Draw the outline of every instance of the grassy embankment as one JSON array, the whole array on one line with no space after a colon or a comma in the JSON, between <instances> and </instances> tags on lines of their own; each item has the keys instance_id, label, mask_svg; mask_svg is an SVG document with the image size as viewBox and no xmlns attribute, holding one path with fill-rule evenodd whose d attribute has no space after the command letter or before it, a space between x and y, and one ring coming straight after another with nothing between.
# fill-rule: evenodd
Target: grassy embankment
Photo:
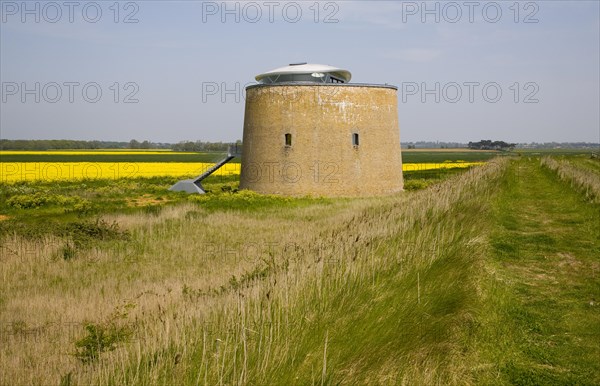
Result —
<instances>
[{"instance_id":1,"label":"grassy embankment","mask_svg":"<svg viewBox=\"0 0 600 386\"><path fill-rule=\"evenodd\" d=\"M430 367L428 377L449 377L437 362L448 359L462 332L453 329L469 313L462 306L472 298L469 258L458 256L468 234L450 224L448 233L439 228L438 219L454 225L454 205L479 192L475 185L488 189L479 177L498 172L487 167L488 172L474 168L455 183L417 193L379 199L335 200L268 198L264 205L255 205L256 196L232 195L230 199L245 205L207 209L202 204L171 206L154 214L146 213L104 215L105 224L119 223L119 228L106 230L102 225L72 229L63 236L48 235L32 243L17 236L10 241L15 247L27 246L25 253L2 262L2 275L14 278L3 292L3 321L12 325L9 342L2 353L4 378L27 383L61 379L85 383L170 381L191 382L197 378L210 384L225 380L255 383L336 379L369 381L373 377L414 378L420 371L420 363ZM421 349L422 338L432 342ZM405 359L397 363L395 355L402 355ZM91 239L87 248L77 246ZM444 280L433 279L443 272ZM403 367L414 360L413 368ZM323 354L330 365L323 364Z\"/></svg>"}]
</instances>

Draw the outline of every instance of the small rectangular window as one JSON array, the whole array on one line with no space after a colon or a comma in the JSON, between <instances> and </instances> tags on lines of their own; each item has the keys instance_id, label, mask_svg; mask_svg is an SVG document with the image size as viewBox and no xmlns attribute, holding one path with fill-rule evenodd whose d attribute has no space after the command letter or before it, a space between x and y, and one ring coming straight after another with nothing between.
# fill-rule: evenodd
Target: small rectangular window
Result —
<instances>
[{"instance_id":1,"label":"small rectangular window","mask_svg":"<svg viewBox=\"0 0 600 386\"><path fill-rule=\"evenodd\" d=\"M286 133L285 136L285 146L290 147L292 146L292 135L290 133Z\"/></svg>"},{"instance_id":2,"label":"small rectangular window","mask_svg":"<svg viewBox=\"0 0 600 386\"><path fill-rule=\"evenodd\" d=\"M359 145L359 134L357 133L353 133L352 136L352 143L354 147L358 147Z\"/></svg>"}]
</instances>

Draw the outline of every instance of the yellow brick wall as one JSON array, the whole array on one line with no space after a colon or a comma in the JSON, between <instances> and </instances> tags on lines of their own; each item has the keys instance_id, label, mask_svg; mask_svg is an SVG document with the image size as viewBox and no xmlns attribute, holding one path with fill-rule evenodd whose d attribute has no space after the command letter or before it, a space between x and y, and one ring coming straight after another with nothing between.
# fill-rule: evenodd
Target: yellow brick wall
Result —
<instances>
[{"instance_id":1,"label":"yellow brick wall","mask_svg":"<svg viewBox=\"0 0 600 386\"><path fill-rule=\"evenodd\" d=\"M247 88L243 141L242 168L240 188L253 190L262 193L289 195L340 196L363 196L387 194L401 191L403 186L401 154L397 110L397 90L389 87L346 85L260 85ZM285 147L285 133L292 133L292 147ZM359 147L352 146L352 133L359 133Z\"/></svg>"}]
</instances>

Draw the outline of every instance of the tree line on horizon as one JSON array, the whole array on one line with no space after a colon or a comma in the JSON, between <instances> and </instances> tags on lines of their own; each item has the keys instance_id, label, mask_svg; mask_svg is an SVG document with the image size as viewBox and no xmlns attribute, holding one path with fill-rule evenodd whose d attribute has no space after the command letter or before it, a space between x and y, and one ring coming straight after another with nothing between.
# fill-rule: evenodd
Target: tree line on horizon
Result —
<instances>
[{"instance_id":1,"label":"tree line on horizon","mask_svg":"<svg viewBox=\"0 0 600 386\"><path fill-rule=\"evenodd\" d=\"M170 149L174 151L199 152L208 151L227 151L228 147L231 143L227 142L189 141L182 141L176 144L151 142L147 140L140 141L133 139L127 142L115 141L102 141L94 140L90 141L80 140L18 140L0 139L0 150L35 150L39 151L48 150L84 150L107 149ZM236 144L241 144L241 140L236 140Z\"/></svg>"},{"instance_id":2,"label":"tree line on horizon","mask_svg":"<svg viewBox=\"0 0 600 386\"><path fill-rule=\"evenodd\" d=\"M93 140L89 141L81 140L18 140L0 139L0 150L83 150L106 149L170 149L174 151L197 152L225 152L232 143L228 142L190 141L182 141L174 144L151 142L147 140L140 141L133 139L127 142L115 141L105 141ZM532 148L536 149L569 148L592 149L600 150L600 144L588 142L566 142L522 143L516 144L502 141L482 140L477 142L471 142L467 144L456 142L424 141L410 142L402 142L402 147L411 149L420 148L467 148L481 150L511 150L515 148ZM237 140L235 145L241 145L243 141Z\"/></svg>"}]
</instances>

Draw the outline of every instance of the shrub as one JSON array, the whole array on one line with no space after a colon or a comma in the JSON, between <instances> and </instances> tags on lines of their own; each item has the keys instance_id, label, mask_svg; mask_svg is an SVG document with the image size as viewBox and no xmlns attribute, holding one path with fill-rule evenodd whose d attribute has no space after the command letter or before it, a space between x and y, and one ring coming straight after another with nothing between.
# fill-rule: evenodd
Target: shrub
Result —
<instances>
[{"instance_id":1,"label":"shrub","mask_svg":"<svg viewBox=\"0 0 600 386\"><path fill-rule=\"evenodd\" d=\"M99 241L124 240L130 240L130 235L129 231L120 229L117 222L109 223L102 219L98 219L94 221L79 221L66 224L59 230L59 234L68 240L67 244L62 249L62 258L65 260L70 260L76 257L78 251L84 250L89 248Z\"/></svg>"},{"instance_id":2,"label":"shrub","mask_svg":"<svg viewBox=\"0 0 600 386\"><path fill-rule=\"evenodd\" d=\"M62 248L62 256L64 260L70 260L76 257L76 252L77 252L76 248L72 245L68 243Z\"/></svg>"},{"instance_id":3,"label":"shrub","mask_svg":"<svg viewBox=\"0 0 600 386\"><path fill-rule=\"evenodd\" d=\"M117 308L109 317L106 321L99 323L87 323L85 326L86 335L75 342L76 351L74 355L82 362L86 364L97 360L102 353L112 351L116 349L118 344L128 342L133 333L133 328L122 321L127 318L129 309L135 307L135 304L129 303Z\"/></svg>"},{"instance_id":4,"label":"shrub","mask_svg":"<svg viewBox=\"0 0 600 386\"><path fill-rule=\"evenodd\" d=\"M427 188L431 183L424 179L417 179L413 180L405 180L404 185L404 189L410 191L415 190L419 190Z\"/></svg>"},{"instance_id":5,"label":"shrub","mask_svg":"<svg viewBox=\"0 0 600 386\"><path fill-rule=\"evenodd\" d=\"M117 326L112 323L106 325L89 323L85 325L87 335L80 339L75 344L77 350L75 356L84 363L89 363L98 359L100 354L107 351L112 351L116 348L118 343L126 341L131 336L131 330L124 326Z\"/></svg>"},{"instance_id":6,"label":"shrub","mask_svg":"<svg viewBox=\"0 0 600 386\"><path fill-rule=\"evenodd\" d=\"M81 201L75 204L72 209L65 209L65 212L73 212L81 214L85 214L90 213L94 211L94 208L91 202L87 200L83 199L81 199Z\"/></svg>"},{"instance_id":7,"label":"shrub","mask_svg":"<svg viewBox=\"0 0 600 386\"><path fill-rule=\"evenodd\" d=\"M44 205L49 202L49 195L41 192L30 194L21 194L15 195L9 198L6 202L7 205L18 209L27 209L36 208Z\"/></svg>"},{"instance_id":8,"label":"shrub","mask_svg":"<svg viewBox=\"0 0 600 386\"><path fill-rule=\"evenodd\" d=\"M20 194L14 195L7 199L6 204L17 209L32 209L44 206L58 206L67 207L66 212L71 211L80 211L91 208L91 203L87 200L81 198L77 196L68 196L48 193L43 191L30 194ZM74 209L69 209L68 207L72 207Z\"/></svg>"},{"instance_id":9,"label":"shrub","mask_svg":"<svg viewBox=\"0 0 600 386\"><path fill-rule=\"evenodd\" d=\"M67 224L62 232L66 236L70 236L76 240L111 240L115 239L120 240L127 240L130 236L129 232L125 230L121 230L117 222L109 223L102 219L97 219L94 221L79 221Z\"/></svg>"}]
</instances>

